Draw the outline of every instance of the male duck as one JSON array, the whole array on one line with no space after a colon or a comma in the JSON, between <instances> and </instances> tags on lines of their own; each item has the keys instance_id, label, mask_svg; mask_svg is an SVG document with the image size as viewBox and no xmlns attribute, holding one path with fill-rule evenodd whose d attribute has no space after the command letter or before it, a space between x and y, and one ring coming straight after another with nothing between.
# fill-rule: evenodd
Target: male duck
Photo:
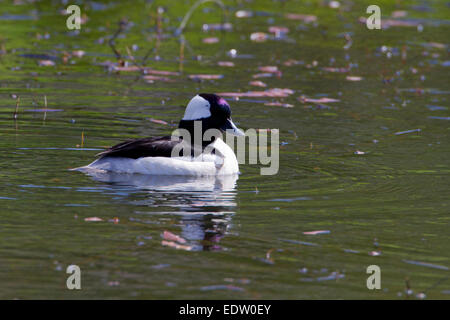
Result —
<instances>
[{"instance_id":1,"label":"male duck","mask_svg":"<svg viewBox=\"0 0 450 320\"><path fill-rule=\"evenodd\" d=\"M171 136L147 138L129 140L118 144L98 154L99 158L90 164L76 170L91 172L96 171L126 173L134 173L154 175L208 176L227 175L237 174L239 170L237 159L232 149L219 137L213 138L208 141L203 141L203 134L209 129L216 129L236 135L244 135L244 133L235 126L231 119L231 110L229 104L222 98L217 95L202 93L191 99L186 108L183 119L179 123L179 129L183 129L190 133L192 150L190 154L173 155L174 148L187 141L182 134L178 137ZM201 133L197 128L194 123L201 124ZM201 135L200 139L193 134ZM201 141L199 145L196 141Z\"/></svg>"}]
</instances>

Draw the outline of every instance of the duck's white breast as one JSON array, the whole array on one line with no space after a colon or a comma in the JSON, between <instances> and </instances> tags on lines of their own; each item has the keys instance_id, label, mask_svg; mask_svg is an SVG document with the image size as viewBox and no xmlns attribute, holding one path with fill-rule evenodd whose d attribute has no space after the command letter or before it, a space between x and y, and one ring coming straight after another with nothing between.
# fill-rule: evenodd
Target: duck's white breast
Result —
<instances>
[{"instance_id":1,"label":"duck's white breast","mask_svg":"<svg viewBox=\"0 0 450 320\"><path fill-rule=\"evenodd\" d=\"M154 175L169 175L202 176L227 175L237 174L239 170L237 159L232 149L221 139L216 139L211 146L216 150L215 154L203 154L195 158L189 157L144 157L136 159L116 157L107 157L99 159L84 167L78 168L81 171L101 171L127 173L134 173Z\"/></svg>"}]
</instances>

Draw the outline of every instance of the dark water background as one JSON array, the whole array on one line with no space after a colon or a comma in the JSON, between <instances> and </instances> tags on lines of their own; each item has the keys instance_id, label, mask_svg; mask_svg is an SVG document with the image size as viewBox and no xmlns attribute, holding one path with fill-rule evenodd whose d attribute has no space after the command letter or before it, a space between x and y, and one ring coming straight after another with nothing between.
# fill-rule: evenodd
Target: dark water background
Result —
<instances>
[{"instance_id":1,"label":"dark water background","mask_svg":"<svg viewBox=\"0 0 450 320\"><path fill-rule=\"evenodd\" d=\"M450 29L448 1L378 1L385 23L402 21L401 25L372 31L359 21L371 1L341 1L339 8L332 8L327 1L225 1L231 31L215 31L203 26L222 22L222 9L211 3L200 6L192 15L180 39L175 30L194 1L160 1L108 2L78 1L86 21L79 32L67 30L63 11L68 5L61 1L0 1L0 298L143 298L334 299L417 299L417 294L424 293L426 298L449 299L449 116L448 37ZM286 97L255 97L227 98L232 107L234 121L242 128L280 128L280 171L275 176L260 176L258 165L243 165L235 188L228 188L234 181L111 176L94 178L67 169L88 164L100 150L128 138L169 134L183 113L187 101L198 92L235 92L262 91L275 88L290 89ZM128 65L140 64L147 53L146 67L180 74L159 75L151 81L139 72L113 70L117 60L108 43L124 17L128 21L114 43ZM66 290L66 268L69 264L79 265L82 272L82 291ZM381 267L383 290L371 291L366 288L366 267L374 264ZM188 240L182 247L165 246L161 235L167 230ZM189 75L221 75L215 80L190 79ZM269 33L269 27L288 27L289 33ZM277 66L278 72L253 77L266 71L263 66ZM236 18L238 10L250 10L252 17ZM261 42L251 41L251 33L264 32ZM339 102L310 102L306 99L334 98ZM13 119L17 97L21 96L17 120ZM250 81L264 81L266 88L249 85ZM315 230L328 231L314 236L303 233ZM308 14L314 17L293 17L285 14ZM213 37L219 42L210 44L202 39ZM91 217L100 217L103 221L84 221ZM223 61L232 62L235 66L224 66ZM85 54L77 58L76 50ZM266 105L275 102L285 106Z\"/></svg>"}]
</instances>

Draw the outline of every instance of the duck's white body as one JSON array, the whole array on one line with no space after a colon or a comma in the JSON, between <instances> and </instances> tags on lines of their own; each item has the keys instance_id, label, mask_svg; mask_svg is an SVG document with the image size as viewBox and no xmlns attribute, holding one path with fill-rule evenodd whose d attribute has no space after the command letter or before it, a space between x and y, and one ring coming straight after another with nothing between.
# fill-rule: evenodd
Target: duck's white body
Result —
<instances>
[{"instance_id":1,"label":"duck's white body","mask_svg":"<svg viewBox=\"0 0 450 320\"><path fill-rule=\"evenodd\" d=\"M239 173L239 168L237 159L233 151L222 139L218 138L210 145L216 150L215 154L202 154L196 157L144 157L136 159L120 157L106 157L99 159L84 167L78 168L78 170L90 172L95 171L124 173L133 174L164 175L195 176L211 176L234 175Z\"/></svg>"}]
</instances>

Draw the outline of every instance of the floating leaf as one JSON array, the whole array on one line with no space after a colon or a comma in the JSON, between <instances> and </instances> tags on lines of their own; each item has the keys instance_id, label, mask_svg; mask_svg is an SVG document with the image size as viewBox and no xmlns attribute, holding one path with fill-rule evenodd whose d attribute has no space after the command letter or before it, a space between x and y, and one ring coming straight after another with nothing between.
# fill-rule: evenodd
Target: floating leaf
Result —
<instances>
[{"instance_id":1,"label":"floating leaf","mask_svg":"<svg viewBox=\"0 0 450 320\"><path fill-rule=\"evenodd\" d=\"M308 235L315 235L328 234L331 232L328 230L315 230L317 231L313 231L303 232L303 234Z\"/></svg>"},{"instance_id":2,"label":"floating leaf","mask_svg":"<svg viewBox=\"0 0 450 320\"><path fill-rule=\"evenodd\" d=\"M233 62L229 61L219 61L218 64L219 66L224 67L233 67L236 65Z\"/></svg>"},{"instance_id":3,"label":"floating leaf","mask_svg":"<svg viewBox=\"0 0 450 320\"><path fill-rule=\"evenodd\" d=\"M183 245L170 241L166 241L164 240L160 243L164 246L168 246L176 249L190 251L194 248L193 247L188 245Z\"/></svg>"},{"instance_id":4,"label":"floating leaf","mask_svg":"<svg viewBox=\"0 0 450 320\"><path fill-rule=\"evenodd\" d=\"M142 70L137 66L120 66L111 64L109 65L105 65L108 67L113 71L124 72L136 72Z\"/></svg>"},{"instance_id":5,"label":"floating leaf","mask_svg":"<svg viewBox=\"0 0 450 320\"><path fill-rule=\"evenodd\" d=\"M338 1L330 1L328 5L329 5L330 8L336 9L340 7L340 2Z\"/></svg>"},{"instance_id":6,"label":"floating leaf","mask_svg":"<svg viewBox=\"0 0 450 320\"><path fill-rule=\"evenodd\" d=\"M346 76L346 80L351 81L361 81L363 78L364 77L356 76Z\"/></svg>"},{"instance_id":7,"label":"floating leaf","mask_svg":"<svg viewBox=\"0 0 450 320\"><path fill-rule=\"evenodd\" d=\"M223 75L205 74L195 74L193 75L189 75L189 78L192 80L215 80L222 79L223 77Z\"/></svg>"},{"instance_id":8,"label":"floating leaf","mask_svg":"<svg viewBox=\"0 0 450 320\"><path fill-rule=\"evenodd\" d=\"M50 60L39 60L38 63L39 66L54 66L57 64L54 61Z\"/></svg>"},{"instance_id":9,"label":"floating leaf","mask_svg":"<svg viewBox=\"0 0 450 320\"><path fill-rule=\"evenodd\" d=\"M321 277L316 278L317 281L323 281L336 280L344 278L345 276L344 274L336 272L332 272L331 274L327 276Z\"/></svg>"},{"instance_id":10,"label":"floating leaf","mask_svg":"<svg viewBox=\"0 0 450 320\"><path fill-rule=\"evenodd\" d=\"M294 105L285 103L277 102L269 102L264 104L266 106L274 106L288 108L293 108L293 106Z\"/></svg>"},{"instance_id":11,"label":"floating leaf","mask_svg":"<svg viewBox=\"0 0 450 320\"><path fill-rule=\"evenodd\" d=\"M85 218L84 221L91 222L97 222L102 221L104 220L98 217L87 217L89 218Z\"/></svg>"},{"instance_id":12,"label":"floating leaf","mask_svg":"<svg viewBox=\"0 0 450 320\"><path fill-rule=\"evenodd\" d=\"M24 111L31 112L60 112L65 110L62 109L28 109Z\"/></svg>"},{"instance_id":13,"label":"floating leaf","mask_svg":"<svg viewBox=\"0 0 450 320\"><path fill-rule=\"evenodd\" d=\"M249 85L260 87L267 87L267 84L261 81L252 81L248 83L251 84Z\"/></svg>"},{"instance_id":14,"label":"floating leaf","mask_svg":"<svg viewBox=\"0 0 450 320\"><path fill-rule=\"evenodd\" d=\"M154 123L166 125L169 125L169 123L165 121L151 118L148 120Z\"/></svg>"},{"instance_id":15,"label":"floating leaf","mask_svg":"<svg viewBox=\"0 0 450 320\"><path fill-rule=\"evenodd\" d=\"M208 44L214 44L219 42L219 38L215 37L210 37L208 38L204 38L202 41L203 43Z\"/></svg>"},{"instance_id":16,"label":"floating leaf","mask_svg":"<svg viewBox=\"0 0 450 320\"><path fill-rule=\"evenodd\" d=\"M248 18L253 16L253 12L246 10L240 10L236 12L235 15L238 18Z\"/></svg>"},{"instance_id":17,"label":"floating leaf","mask_svg":"<svg viewBox=\"0 0 450 320\"><path fill-rule=\"evenodd\" d=\"M397 132L393 134L397 135L400 135L410 133L416 132L420 132L421 130L419 127L418 129L414 129L403 131Z\"/></svg>"},{"instance_id":18,"label":"floating leaf","mask_svg":"<svg viewBox=\"0 0 450 320\"><path fill-rule=\"evenodd\" d=\"M258 70L262 72L271 73L275 73L279 72L279 70L277 66L260 66L262 67L258 67Z\"/></svg>"},{"instance_id":19,"label":"floating leaf","mask_svg":"<svg viewBox=\"0 0 450 320\"><path fill-rule=\"evenodd\" d=\"M169 71L161 70L156 70L149 68L145 68L144 71L145 74L161 75L166 76L178 76L181 74L178 72Z\"/></svg>"},{"instance_id":20,"label":"floating leaf","mask_svg":"<svg viewBox=\"0 0 450 320\"><path fill-rule=\"evenodd\" d=\"M317 17L315 15L299 14L288 13L284 15L287 19L294 20L300 20L307 23L315 22L317 21Z\"/></svg>"},{"instance_id":21,"label":"floating leaf","mask_svg":"<svg viewBox=\"0 0 450 320\"><path fill-rule=\"evenodd\" d=\"M317 104L326 103L339 102L340 100L332 98L323 97L318 99L308 98L304 96L302 96L298 98L299 101L303 103L313 103Z\"/></svg>"},{"instance_id":22,"label":"floating leaf","mask_svg":"<svg viewBox=\"0 0 450 320\"><path fill-rule=\"evenodd\" d=\"M144 77L142 78L147 82L153 83L154 81L171 82L172 82L176 80L167 77L161 76L151 75L142 76Z\"/></svg>"},{"instance_id":23,"label":"floating leaf","mask_svg":"<svg viewBox=\"0 0 450 320\"><path fill-rule=\"evenodd\" d=\"M213 285L209 286L204 286L200 288L200 290L205 291L222 290L241 291L246 291L243 288L231 285Z\"/></svg>"},{"instance_id":24,"label":"floating leaf","mask_svg":"<svg viewBox=\"0 0 450 320\"><path fill-rule=\"evenodd\" d=\"M250 35L250 40L257 42L263 42L267 40L269 35L263 32L255 32Z\"/></svg>"},{"instance_id":25,"label":"floating leaf","mask_svg":"<svg viewBox=\"0 0 450 320\"><path fill-rule=\"evenodd\" d=\"M187 242L185 239L168 231L164 231L162 235L163 239L171 241L175 241L183 244Z\"/></svg>"},{"instance_id":26,"label":"floating leaf","mask_svg":"<svg viewBox=\"0 0 450 320\"><path fill-rule=\"evenodd\" d=\"M394 18L402 18L407 16L408 12L403 10L396 10L391 13L391 16Z\"/></svg>"},{"instance_id":27,"label":"floating leaf","mask_svg":"<svg viewBox=\"0 0 450 320\"><path fill-rule=\"evenodd\" d=\"M304 61L297 60L291 59L288 60L283 63L286 66L303 65L304 63Z\"/></svg>"},{"instance_id":28,"label":"floating leaf","mask_svg":"<svg viewBox=\"0 0 450 320\"><path fill-rule=\"evenodd\" d=\"M330 72L343 73L349 72L351 70L348 68L341 68L327 67L323 67L322 70Z\"/></svg>"},{"instance_id":29,"label":"floating leaf","mask_svg":"<svg viewBox=\"0 0 450 320\"><path fill-rule=\"evenodd\" d=\"M429 263L425 262L410 260L403 260L403 262L410 264L418 265L419 266L431 268L443 270L449 270L449 268L445 266Z\"/></svg>"},{"instance_id":30,"label":"floating leaf","mask_svg":"<svg viewBox=\"0 0 450 320\"><path fill-rule=\"evenodd\" d=\"M297 240L285 239L277 239L280 241L294 244L298 244L310 246L319 246L318 244L309 242L301 241Z\"/></svg>"},{"instance_id":31,"label":"floating leaf","mask_svg":"<svg viewBox=\"0 0 450 320\"><path fill-rule=\"evenodd\" d=\"M418 20L404 20L386 19L382 19L381 22L381 26L383 29L391 27L417 27L422 26L422 22ZM359 17L359 22L363 24L366 24L367 18L365 17Z\"/></svg>"},{"instance_id":32,"label":"floating leaf","mask_svg":"<svg viewBox=\"0 0 450 320\"><path fill-rule=\"evenodd\" d=\"M286 27L274 26L270 26L268 30L271 33L275 34L275 37L278 38L279 38L285 35L289 32L289 29Z\"/></svg>"},{"instance_id":33,"label":"floating leaf","mask_svg":"<svg viewBox=\"0 0 450 320\"><path fill-rule=\"evenodd\" d=\"M267 78L272 77L276 74L272 73L269 73L267 72L265 73L260 73L252 75L252 78L256 79L261 78ZM281 76L281 71L280 74Z\"/></svg>"},{"instance_id":34,"label":"floating leaf","mask_svg":"<svg viewBox=\"0 0 450 320\"><path fill-rule=\"evenodd\" d=\"M113 219L109 219L108 221L114 223L114 224L118 224L119 222L120 221L118 217L114 217Z\"/></svg>"},{"instance_id":35,"label":"floating leaf","mask_svg":"<svg viewBox=\"0 0 450 320\"><path fill-rule=\"evenodd\" d=\"M230 23L225 23L223 24L203 24L202 29L205 32L212 30L210 31L220 31L222 30L227 31L231 31L232 29L232 24Z\"/></svg>"},{"instance_id":36,"label":"floating leaf","mask_svg":"<svg viewBox=\"0 0 450 320\"><path fill-rule=\"evenodd\" d=\"M270 97L279 98L288 97L288 96L293 94L295 92L294 91L290 89L286 89L274 88L275 89L270 89L263 91L259 91L237 92L229 92L219 93L220 96L237 97Z\"/></svg>"},{"instance_id":37,"label":"floating leaf","mask_svg":"<svg viewBox=\"0 0 450 320\"><path fill-rule=\"evenodd\" d=\"M425 43L424 46L434 48L442 49L446 49L447 47L447 45L445 44L433 42L428 42L430 43Z\"/></svg>"},{"instance_id":38,"label":"floating leaf","mask_svg":"<svg viewBox=\"0 0 450 320\"><path fill-rule=\"evenodd\" d=\"M76 50L72 52L72 55L79 58L83 57L85 55L85 51L81 50Z\"/></svg>"}]
</instances>

